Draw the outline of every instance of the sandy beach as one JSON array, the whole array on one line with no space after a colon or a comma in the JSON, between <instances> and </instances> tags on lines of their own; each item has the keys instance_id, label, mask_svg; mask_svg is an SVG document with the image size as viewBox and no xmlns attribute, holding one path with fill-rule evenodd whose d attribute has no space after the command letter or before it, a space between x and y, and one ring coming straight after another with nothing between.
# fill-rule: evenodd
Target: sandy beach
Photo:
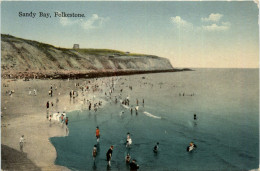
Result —
<instances>
[{"instance_id":1,"label":"sandy beach","mask_svg":"<svg viewBox=\"0 0 260 171\"><path fill-rule=\"evenodd\" d=\"M28 81L18 80L2 80L2 100L1 111L2 109L1 117L2 121L1 126L2 130L2 145L5 145L15 150L20 151L19 140L22 134L25 136L25 144L23 150L29 160L42 170L68 170L67 168L55 165L54 162L56 158L56 150L50 142L48 138L56 136L66 136L66 126L62 127L60 123L56 121L52 121L51 126L46 117L46 102L49 101L54 103L53 108L50 104L49 112L51 113L75 110L80 109L81 104L79 98L77 98L71 102L69 92L72 90L77 90L80 88L75 87L75 83L82 83L82 80L32 80ZM21 167L24 164L10 163L17 166L16 170L28 170ZM48 94L51 84L53 87L53 98ZM2 168L8 165L10 161L2 161ZM10 152L11 158L19 157ZM11 90L15 92L10 95L9 93ZM60 99L58 103L56 103L56 98ZM19 160L13 160L13 162L19 162ZM34 93L34 89L36 89L36 96ZM8 156L8 152L4 155ZM31 94L28 93L31 89ZM1 147L5 149L5 146Z\"/></svg>"}]
</instances>

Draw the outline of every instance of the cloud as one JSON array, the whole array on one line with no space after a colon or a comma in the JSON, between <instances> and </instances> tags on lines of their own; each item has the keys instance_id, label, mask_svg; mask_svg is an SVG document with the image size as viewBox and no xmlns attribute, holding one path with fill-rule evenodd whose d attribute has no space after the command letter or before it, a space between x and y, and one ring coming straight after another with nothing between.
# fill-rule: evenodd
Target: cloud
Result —
<instances>
[{"instance_id":1,"label":"cloud","mask_svg":"<svg viewBox=\"0 0 260 171\"><path fill-rule=\"evenodd\" d=\"M221 32L229 30L231 26L231 23L229 22L219 22L223 16L222 14L216 13L217 14L211 13L208 18L201 18L202 21L211 21L211 23L209 24L204 23L204 26L203 24L200 26L193 26L193 24L187 21L186 21L179 16L172 17L170 18L172 23L180 29L181 28L185 30L200 31L217 32Z\"/></svg>"},{"instance_id":2,"label":"cloud","mask_svg":"<svg viewBox=\"0 0 260 171\"><path fill-rule=\"evenodd\" d=\"M90 18L86 19L81 19L73 20L65 17L61 17L60 20L60 22L63 26L78 25L84 29L87 30L101 28L105 22L106 22L110 19L107 17L108 18L101 17L96 14L92 14L92 16Z\"/></svg>"},{"instance_id":3,"label":"cloud","mask_svg":"<svg viewBox=\"0 0 260 171\"><path fill-rule=\"evenodd\" d=\"M188 28L192 28L193 26L193 24L188 22L184 20L179 16L175 16L177 17L172 17L170 18L172 23L176 25L179 29L181 27Z\"/></svg>"},{"instance_id":4,"label":"cloud","mask_svg":"<svg viewBox=\"0 0 260 171\"><path fill-rule=\"evenodd\" d=\"M229 30L229 29L231 25L229 22L222 22L221 25L214 24L206 26L202 26L202 29L208 31L212 32L213 31L224 31Z\"/></svg>"},{"instance_id":5,"label":"cloud","mask_svg":"<svg viewBox=\"0 0 260 171\"><path fill-rule=\"evenodd\" d=\"M66 17L61 17L60 19L60 23L64 26L72 25L78 23L78 20L70 20Z\"/></svg>"},{"instance_id":6,"label":"cloud","mask_svg":"<svg viewBox=\"0 0 260 171\"><path fill-rule=\"evenodd\" d=\"M96 14L93 14L92 17L85 21L82 21L80 25L85 29L88 30L86 29L91 29L100 28L105 22L109 20L109 18L106 18L100 17Z\"/></svg>"},{"instance_id":7,"label":"cloud","mask_svg":"<svg viewBox=\"0 0 260 171\"><path fill-rule=\"evenodd\" d=\"M211 13L208 18L201 18L202 21L207 22L217 22L224 16L222 14L216 13Z\"/></svg>"}]
</instances>

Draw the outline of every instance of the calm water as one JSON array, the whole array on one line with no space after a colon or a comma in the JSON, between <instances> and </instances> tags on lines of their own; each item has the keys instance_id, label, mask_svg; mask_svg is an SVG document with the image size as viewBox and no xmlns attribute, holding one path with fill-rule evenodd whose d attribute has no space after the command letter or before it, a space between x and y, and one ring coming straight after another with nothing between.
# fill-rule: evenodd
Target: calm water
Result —
<instances>
[{"instance_id":1,"label":"calm water","mask_svg":"<svg viewBox=\"0 0 260 171\"><path fill-rule=\"evenodd\" d=\"M150 170L247 170L259 167L259 79L258 69L197 69L196 71L190 72L164 73L129 76L121 77L112 96L120 94L119 90L123 88L122 97L130 96L130 105L135 106L138 98L140 107L137 116L134 111L131 115L129 110L105 97L103 92L102 97L107 103L95 113L94 111L76 111L69 113L69 136L50 138L57 151L56 164L65 166L73 170L106 170L105 155L110 145L114 145L111 170L130 170L123 160L128 151L133 159L135 158L143 171ZM96 142L95 129L98 124L101 135L99 153L97 157L96 167L93 166L92 151L93 146ZM125 144L127 131L131 133L133 142L131 149L126 149ZM192 140L198 148L191 153L186 152L186 148ZM153 153L153 148L156 142L160 142L158 155ZM197 121L193 120L193 113L197 114ZM144 107L141 106L143 97L145 101ZM132 92L127 86L133 86ZM185 93L185 96L180 96L179 93ZM188 96L194 92L195 96ZM160 119L151 116L157 116L162 118ZM148 111L148 115L143 113Z\"/></svg>"}]
</instances>

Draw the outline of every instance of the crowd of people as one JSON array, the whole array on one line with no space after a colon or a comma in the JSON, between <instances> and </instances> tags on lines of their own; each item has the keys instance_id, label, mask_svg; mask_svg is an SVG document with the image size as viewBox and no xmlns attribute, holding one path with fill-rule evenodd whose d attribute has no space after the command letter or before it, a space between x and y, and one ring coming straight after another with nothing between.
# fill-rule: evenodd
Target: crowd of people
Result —
<instances>
[{"instance_id":1,"label":"crowd of people","mask_svg":"<svg viewBox=\"0 0 260 171\"><path fill-rule=\"evenodd\" d=\"M90 112L92 110L95 112L102 107L103 102L101 98L96 98L95 94L99 93L103 93L107 99L110 99L112 103L115 98L114 103L117 104L119 100L122 105L128 106L129 111L132 115L134 109L137 116L139 108L139 99L134 100L130 101L129 95L124 96L123 93L124 89L120 87L119 94L114 95L116 81L121 78L107 78L106 80L102 80L96 79L85 81L81 84L79 82L75 83L75 87L68 92L70 101L82 101L83 109L87 108ZM51 126L52 120L58 121L62 127L66 124L66 132L68 132L68 125L69 119L65 112L57 112L53 109L54 105L58 105L59 101L59 97L60 93L53 93L58 89L56 85L51 85L48 94L50 97L52 99L46 102L46 110L47 115L46 117ZM98 125L96 128L96 138L97 144L95 144L93 148L92 153L93 160L95 166L100 140L100 131ZM135 170L139 169L139 165L137 163L136 159L132 159L129 152L125 157L125 161L129 166L130 170ZM115 146L111 145L106 154L106 158L108 167L110 167L111 163L114 147ZM126 142L126 148L130 148L132 144L132 140L130 134L131 133L127 133ZM188 153L193 150L197 147L192 141L187 148ZM25 142L24 135L22 135L20 139L20 150L23 151L23 146ZM159 153L159 142L158 141L152 149L154 153ZM29 95L37 95L37 90L35 89L31 90L31 87L29 90ZM144 107L145 103L144 103L146 99L142 98L142 106ZM57 94L56 100L56 104L54 102L53 97ZM133 90L133 86L128 86L131 92ZM194 114L194 120L197 120L197 116L198 115ZM183 93L180 93L179 96L187 96ZM193 92L190 96L194 96Z\"/></svg>"},{"instance_id":2,"label":"crowd of people","mask_svg":"<svg viewBox=\"0 0 260 171\"><path fill-rule=\"evenodd\" d=\"M96 158L98 154L98 151L100 139L100 131L98 125L96 128L96 136L97 144L95 144L92 151L92 155L94 163L94 166L96 162ZM128 153L125 158L126 165L127 164L128 164L131 171L133 171L139 169L139 165L137 164L135 159L132 159L132 161L131 161L131 157L129 153ZM111 163L112 157L114 147L115 146L111 145L106 154L107 168L111 167ZM126 148L129 148L132 143L132 140L130 136L130 135L129 131L127 134L126 143Z\"/></svg>"}]
</instances>

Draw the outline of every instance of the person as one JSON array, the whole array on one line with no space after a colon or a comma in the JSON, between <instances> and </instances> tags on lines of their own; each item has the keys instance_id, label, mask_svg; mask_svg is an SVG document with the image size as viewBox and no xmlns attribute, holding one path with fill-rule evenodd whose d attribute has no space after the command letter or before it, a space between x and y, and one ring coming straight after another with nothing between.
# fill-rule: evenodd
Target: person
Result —
<instances>
[{"instance_id":1,"label":"person","mask_svg":"<svg viewBox=\"0 0 260 171\"><path fill-rule=\"evenodd\" d=\"M135 159L133 159L129 166L130 166L130 171L137 171L138 168L139 170L139 164L138 166Z\"/></svg>"},{"instance_id":2,"label":"person","mask_svg":"<svg viewBox=\"0 0 260 171\"><path fill-rule=\"evenodd\" d=\"M106 155L108 163L108 166L111 166L111 162L113 149L114 148L113 145L112 145L107 152Z\"/></svg>"},{"instance_id":3,"label":"person","mask_svg":"<svg viewBox=\"0 0 260 171\"><path fill-rule=\"evenodd\" d=\"M51 119L52 115L50 113L49 118L50 123L51 123Z\"/></svg>"},{"instance_id":4,"label":"person","mask_svg":"<svg viewBox=\"0 0 260 171\"><path fill-rule=\"evenodd\" d=\"M195 113L194 116L194 120L197 120L196 115Z\"/></svg>"},{"instance_id":5,"label":"person","mask_svg":"<svg viewBox=\"0 0 260 171\"><path fill-rule=\"evenodd\" d=\"M63 119L64 115L62 113L61 115L61 123L63 123Z\"/></svg>"},{"instance_id":6,"label":"person","mask_svg":"<svg viewBox=\"0 0 260 171\"><path fill-rule=\"evenodd\" d=\"M128 131L127 135L127 139L131 138L130 137L130 133Z\"/></svg>"},{"instance_id":7,"label":"person","mask_svg":"<svg viewBox=\"0 0 260 171\"><path fill-rule=\"evenodd\" d=\"M24 136L23 134L20 138L19 144L20 146L20 151L23 152L23 146L25 141Z\"/></svg>"},{"instance_id":8,"label":"person","mask_svg":"<svg viewBox=\"0 0 260 171\"><path fill-rule=\"evenodd\" d=\"M97 145L94 145L92 153L94 163L95 163L95 159L97 155Z\"/></svg>"},{"instance_id":9,"label":"person","mask_svg":"<svg viewBox=\"0 0 260 171\"><path fill-rule=\"evenodd\" d=\"M72 97L72 91L70 91L69 95L70 93L70 100Z\"/></svg>"},{"instance_id":10,"label":"person","mask_svg":"<svg viewBox=\"0 0 260 171\"><path fill-rule=\"evenodd\" d=\"M49 108L49 101L47 101L46 105L47 111Z\"/></svg>"},{"instance_id":11,"label":"person","mask_svg":"<svg viewBox=\"0 0 260 171\"><path fill-rule=\"evenodd\" d=\"M65 121L66 127L68 124L68 117L66 117Z\"/></svg>"},{"instance_id":12,"label":"person","mask_svg":"<svg viewBox=\"0 0 260 171\"><path fill-rule=\"evenodd\" d=\"M157 143L154 147L153 151L156 153L158 152L159 144L159 142L157 142Z\"/></svg>"},{"instance_id":13,"label":"person","mask_svg":"<svg viewBox=\"0 0 260 171\"><path fill-rule=\"evenodd\" d=\"M125 158L126 163L130 163L131 157L129 153L128 153Z\"/></svg>"},{"instance_id":14,"label":"person","mask_svg":"<svg viewBox=\"0 0 260 171\"><path fill-rule=\"evenodd\" d=\"M96 113L97 109L97 104L94 104L94 110Z\"/></svg>"},{"instance_id":15,"label":"person","mask_svg":"<svg viewBox=\"0 0 260 171\"><path fill-rule=\"evenodd\" d=\"M138 106L135 107L136 115L138 114Z\"/></svg>"},{"instance_id":16,"label":"person","mask_svg":"<svg viewBox=\"0 0 260 171\"><path fill-rule=\"evenodd\" d=\"M193 150L197 147L192 141L187 148L188 153L189 152Z\"/></svg>"},{"instance_id":17,"label":"person","mask_svg":"<svg viewBox=\"0 0 260 171\"><path fill-rule=\"evenodd\" d=\"M96 133L97 143L99 143L100 133L99 127L97 125L96 129Z\"/></svg>"},{"instance_id":18,"label":"person","mask_svg":"<svg viewBox=\"0 0 260 171\"><path fill-rule=\"evenodd\" d=\"M47 110L46 115L47 121L49 118L49 110Z\"/></svg>"},{"instance_id":19,"label":"person","mask_svg":"<svg viewBox=\"0 0 260 171\"><path fill-rule=\"evenodd\" d=\"M91 110L91 102L89 105L89 110Z\"/></svg>"},{"instance_id":20,"label":"person","mask_svg":"<svg viewBox=\"0 0 260 171\"><path fill-rule=\"evenodd\" d=\"M132 140L130 136L130 133L128 131L127 136L126 147L130 147L131 143L132 145Z\"/></svg>"}]
</instances>

